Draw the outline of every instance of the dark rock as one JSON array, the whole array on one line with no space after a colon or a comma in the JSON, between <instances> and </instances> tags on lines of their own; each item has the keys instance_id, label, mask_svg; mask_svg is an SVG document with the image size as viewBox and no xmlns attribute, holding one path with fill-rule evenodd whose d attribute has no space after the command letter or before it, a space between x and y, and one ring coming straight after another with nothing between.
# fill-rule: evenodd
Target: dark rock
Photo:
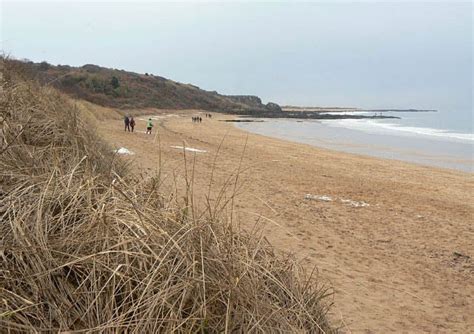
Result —
<instances>
[{"instance_id":1,"label":"dark rock","mask_svg":"<svg viewBox=\"0 0 474 334\"><path fill-rule=\"evenodd\" d=\"M456 257L460 258L464 258L469 259L470 257L470 256L457 252L453 252L453 255Z\"/></svg>"},{"instance_id":2,"label":"dark rock","mask_svg":"<svg viewBox=\"0 0 474 334\"><path fill-rule=\"evenodd\" d=\"M277 104L272 102L270 102L265 105L265 107L266 109L274 112L282 112L282 111L281 107Z\"/></svg>"}]
</instances>

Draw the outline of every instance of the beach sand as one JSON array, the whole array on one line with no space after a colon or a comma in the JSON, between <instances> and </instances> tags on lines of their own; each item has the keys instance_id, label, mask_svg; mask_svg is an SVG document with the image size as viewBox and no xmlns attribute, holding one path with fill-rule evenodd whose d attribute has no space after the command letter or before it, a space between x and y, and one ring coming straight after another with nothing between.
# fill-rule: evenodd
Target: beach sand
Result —
<instances>
[{"instance_id":1,"label":"beach sand","mask_svg":"<svg viewBox=\"0 0 474 334\"><path fill-rule=\"evenodd\" d=\"M207 152L186 152L188 179L193 175L192 189L197 207L204 208L212 173L211 202L213 208L228 199L234 191L235 172L239 170L233 218L245 228L251 228L259 221L268 240L279 249L294 253L310 270L316 265L319 279L331 285L334 290L334 305L330 315L334 323L343 325L343 332L366 333L404 332L409 333L466 333L474 329L474 183L473 174L331 151L248 133L220 120L231 117L214 113L212 119L203 118L202 124L191 123L191 117L196 111L180 111L181 117L165 117L171 111L161 111L163 117L156 120L153 136L143 134L145 121L137 120L137 133L124 133L122 120L109 120L100 124L99 131L114 148L124 147L133 152L130 158L136 162L136 173L155 171L161 162L164 187L185 189L183 150L172 146L184 146ZM228 187L218 202L219 192L227 182Z\"/></svg>"}]
</instances>

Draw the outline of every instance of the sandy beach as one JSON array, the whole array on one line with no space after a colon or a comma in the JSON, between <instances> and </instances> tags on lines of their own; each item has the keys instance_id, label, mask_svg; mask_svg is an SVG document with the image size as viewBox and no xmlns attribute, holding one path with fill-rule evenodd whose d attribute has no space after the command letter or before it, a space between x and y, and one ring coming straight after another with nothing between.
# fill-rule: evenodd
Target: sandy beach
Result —
<instances>
[{"instance_id":1,"label":"sandy beach","mask_svg":"<svg viewBox=\"0 0 474 334\"><path fill-rule=\"evenodd\" d=\"M176 188L182 192L186 187L185 174L191 182L197 208L204 208L207 198L212 206L216 207L228 200L234 207L233 219L245 228L252 228L258 220L266 236L278 249L293 253L310 268L317 267L319 279L332 286L335 292L331 317L334 323L343 326L343 332L364 333L466 333L474 328L474 249L473 200L474 180L472 174L332 151L248 133L222 121L231 117L214 113L212 119L204 118L201 124L192 123L191 118L197 111L156 111L154 135L145 135L145 117L137 117L136 133L124 133L122 120L115 117L101 122L97 130L115 148L125 147L135 154L125 156L135 161L136 174L155 172L160 165L165 187ZM186 152L186 169L182 146L197 150ZM232 204L231 196L235 191L238 195ZM239 175L234 187L236 171Z\"/></svg>"}]
</instances>

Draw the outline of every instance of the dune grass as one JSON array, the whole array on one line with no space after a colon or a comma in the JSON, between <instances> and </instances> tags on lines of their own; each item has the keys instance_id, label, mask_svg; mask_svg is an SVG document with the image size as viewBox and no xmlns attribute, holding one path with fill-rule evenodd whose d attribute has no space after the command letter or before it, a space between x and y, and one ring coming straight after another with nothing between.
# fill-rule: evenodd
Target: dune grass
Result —
<instances>
[{"instance_id":1,"label":"dune grass","mask_svg":"<svg viewBox=\"0 0 474 334\"><path fill-rule=\"evenodd\" d=\"M327 319L329 290L319 284L290 256L276 252L262 235L238 230L235 224L216 215L192 215L191 201L176 202L160 192L158 176L145 178L131 176L127 167L84 121L74 102L53 89L15 78L15 73L5 69L1 100L0 165L0 232L1 238L0 261L0 332L115 332L145 333L168 332L240 332L335 333Z\"/></svg>"}]
</instances>

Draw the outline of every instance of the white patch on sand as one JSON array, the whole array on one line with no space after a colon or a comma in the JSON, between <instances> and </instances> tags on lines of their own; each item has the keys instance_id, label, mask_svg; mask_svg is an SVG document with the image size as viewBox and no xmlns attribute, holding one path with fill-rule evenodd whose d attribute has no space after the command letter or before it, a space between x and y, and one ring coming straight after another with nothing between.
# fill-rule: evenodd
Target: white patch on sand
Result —
<instances>
[{"instance_id":1,"label":"white patch on sand","mask_svg":"<svg viewBox=\"0 0 474 334\"><path fill-rule=\"evenodd\" d=\"M332 201L334 200L330 197L325 195L318 195L306 194L305 197L305 199L310 200L317 200L327 202Z\"/></svg>"},{"instance_id":2,"label":"white patch on sand","mask_svg":"<svg viewBox=\"0 0 474 334\"><path fill-rule=\"evenodd\" d=\"M134 153L126 148L122 147L113 151L118 154L129 155L133 155Z\"/></svg>"},{"instance_id":3,"label":"white patch on sand","mask_svg":"<svg viewBox=\"0 0 474 334\"><path fill-rule=\"evenodd\" d=\"M364 207L371 206L368 203L361 201L360 202L351 200L349 199L340 199L341 202L348 205L355 207Z\"/></svg>"},{"instance_id":4,"label":"white patch on sand","mask_svg":"<svg viewBox=\"0 0 474 334\"><path fill-rule=\"evenodd\" d=\"M329 202L337 200L337 198L333 198L329 196L325 195L320 195L306 194L304 198L304 199L309 200L316 200L325 202ZM339 198L339 201L344 204L354 207L366 207L371 206L367 203L362 201L354 201L349 199L345 199Z\"/></svg>"},{"instance_id":5,"label":"white patch on sand","mask_svg":"<svg viewBox=\"0 0 474 334\"><path fill-rule=\"evenodd\" d=\"M181 150L185 149L187 151L201 153L206 153L207 151L194 148L178 146L171 146L172 148L181 149Z\"/></svg>"}]
</instances>

